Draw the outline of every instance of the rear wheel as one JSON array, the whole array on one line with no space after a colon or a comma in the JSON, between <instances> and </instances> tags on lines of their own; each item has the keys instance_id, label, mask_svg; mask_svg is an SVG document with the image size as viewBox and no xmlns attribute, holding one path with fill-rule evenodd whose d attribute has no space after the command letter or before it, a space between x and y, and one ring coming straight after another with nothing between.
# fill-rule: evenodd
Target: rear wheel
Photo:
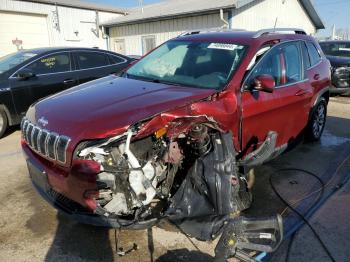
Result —
<instances>
[{"instance_id":1,"label":"rear wheel","mask_svg":"<svg viewBox=\"0 0 350 262\"><path fill-rule=\"evenodd\" d=\"M306 132L306 140L311 142L313 141L317 141L321 138L325 125L326 121L327 109L327 105L326 101L323 97L314 108L307 127Z\"/></svg>"},{"instance_id":2,"label":"rear wheel","mask_svg":"<svg viewBox=\"0 0 350 262\"><path fill-rule=\"evenodd\" d=\"M8 126L8 120L5 112L1 109L0 110L0 139L3 136Z\"/></svg>"}]
</instances>

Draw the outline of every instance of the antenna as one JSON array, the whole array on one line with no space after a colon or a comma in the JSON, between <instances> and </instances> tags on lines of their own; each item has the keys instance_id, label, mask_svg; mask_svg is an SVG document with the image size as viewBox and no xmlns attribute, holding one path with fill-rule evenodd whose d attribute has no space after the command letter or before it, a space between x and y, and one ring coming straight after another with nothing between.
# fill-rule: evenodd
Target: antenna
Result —
<instances>
[{"instance_id":1,"label":"antenna","mask_svg":"<svg viewBox=\"0 0 350 262\"><path fill-rule=\"evenodd\" d=\"M139 5L141 9L141 13L144 13L143 2L143 0L139 0Z\"/></svg>"}]
</instances>

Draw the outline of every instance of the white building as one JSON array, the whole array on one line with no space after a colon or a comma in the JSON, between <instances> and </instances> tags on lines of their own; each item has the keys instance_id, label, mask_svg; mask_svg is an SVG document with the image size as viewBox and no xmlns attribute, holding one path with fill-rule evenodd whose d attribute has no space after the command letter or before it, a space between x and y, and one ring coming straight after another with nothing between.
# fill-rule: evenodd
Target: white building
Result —
<instances>
[{"instance_id":1,"label":"white building","mask_svg":"<svg viewBox=\"0 0 350 262\"><path fill-rule=\"evenodd\" d=\"M123 15L127 12L123 9L75 0L35 0L31 1L15 0L0 0L0 57L6 54L14 52L22 48L29 49L29 48L53 46L67 46L98 47L107 50L107 44L106 36L102 34L100 23Z\"/></svg>"},{"instance_id":2,"label":"white building","mask_svg":"<svg viewBox=\"0 0 350 262\"><path fill-rule=\"evenodd\" d=\"M110 37L110 49L123 54L132 55L142 55L169 39L173 38L186 31L201 29L216 28L224 26L235 29L256 30L264 28L283 27L292 27L301 28L310 34L315 34L318 28L323 30L324 26L311 1L312 0L168 0L163 2L129 10L130 14L113 19L103 24L106 28L106 32ZM224 14L220 17L220 9Z\"/></svg>"}]
</instances>

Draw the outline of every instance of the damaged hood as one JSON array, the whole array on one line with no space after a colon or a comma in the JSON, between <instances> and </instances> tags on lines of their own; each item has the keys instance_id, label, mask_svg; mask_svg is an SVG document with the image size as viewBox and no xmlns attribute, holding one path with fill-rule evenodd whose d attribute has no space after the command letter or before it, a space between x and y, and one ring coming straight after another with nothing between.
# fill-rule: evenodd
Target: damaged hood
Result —
<instances>
[{"instance_id":1,"label":"damaged hood","mask_svg":"<svg viewBox=\"0 0 350 262\"><path fill-rule=\"evenodd\" d=\"M134 123L151 117L159 113L179 107L183 106L189 103L203 99L215 93L217 90L202 89L169 85L122 78L115 76L108 76L70 89L42 100L30 107L27 113L27 118L33 123L53 132L71 137L74 142L79 142L80 140L102 138L119 133L123 129Z\"/></svg>"}]
</instances>

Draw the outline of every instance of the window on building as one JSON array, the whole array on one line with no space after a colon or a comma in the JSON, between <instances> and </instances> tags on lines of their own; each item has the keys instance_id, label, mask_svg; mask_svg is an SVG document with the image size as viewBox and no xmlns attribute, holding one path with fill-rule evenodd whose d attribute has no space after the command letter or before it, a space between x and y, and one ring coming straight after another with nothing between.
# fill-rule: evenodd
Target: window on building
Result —
<instances>
[{"instance_id":1,"label":"window on building","mask_svg":"<svg viewBox=\"0 0 350 262\"><path fill-rule=\"evenodd\" d=\"M26 69L32 70L34 74L38 75L43 74L54 73L70 71L71 69L71 63L69 53L59 53L61 54L56 54L43 57L27 66Z\"/></svg>"},{"instance_id":2,"label":"window on building","mask_svg":"<svg viewBox=\"0 0 350 262\"><path fill-rule=\"evenodd\" d=\"M143 55L147 54L149 52L155 48L156 46L156 39L154 35L149 35L151 36L143 36L142 39L142 43Z\"/></svg>"},{"instance_id":3,"label":"window on building","mask_svg":"<svg viewBox=\"0 0 350 262\"><path fill-rule=\"evenodd\" d=\"M93 68L110 65L108 58L108 57L106 54L98 52L78 52L77 55L79 65L80 69L86 69Z\"/></svg>"},{"instance_id":4,"label":"window on building","mask_svg":"<svg viewBox=\"0 0 350 262\"><path fill-rule=\"evenodd\" d=\"M312 66L318 63L321 59L321 57L317 49L314 44L310 43L312 42L308 42L306 43L310 59L311 66Z\"/></svg>"}]
</instances>

